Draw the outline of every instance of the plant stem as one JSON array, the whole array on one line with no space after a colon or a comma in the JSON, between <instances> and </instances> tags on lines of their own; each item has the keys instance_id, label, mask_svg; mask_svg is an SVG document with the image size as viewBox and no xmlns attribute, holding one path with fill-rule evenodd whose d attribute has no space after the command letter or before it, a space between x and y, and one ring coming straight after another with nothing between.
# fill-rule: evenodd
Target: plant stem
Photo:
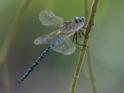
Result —
<instances>
[{"instance_id":1,"label":"plant stem","mask_svg":"<svg viewBox=\"0 0 124 93\"><path fill-rule=\"evenodd\" d=\"M91 55L90 46L87 50L87 60L88 64L87 62L89 72L89 76L91 83L93 93L96 93L96 87L94 75L93 70L92 60L91 57L92 59ZM87 22L89 14L88 7L88 0L84 0L84 10L85 18L86 22Z\"/></svg>"},{"instance_id":2,"label":"plant stem","mask_svg":"<svg viewBox=\"0 0 124 93\"><path fill-rule=\"evenodd\" d=\"M92 63L91 54L90 48L88 48L87 51L87 57L88 55L87 60L89 62L87 62L89 73L89 77L90 79L93 92L94 93L96 93L96 85L93 71L93 67Z\"/></svg>"},{"instance_id":3,"label":"plant stem","mask_svg":"<svg viewBox=\"0 0 124 93\"><path fill-rule=\"evenodd\" d=\"M0 70L3 65L7 55L8 51L13 40L16 33L16 29L19 21L22 17L27 9L29 5L31 0L25 0L21 7L20 8L17 14L14 19L10 25L9 30L8 28L8 32L3 42L3 45L1 46L0 53Z\"/></svg>"},{"instance_id":4,"label":"plant stem","mask_svg":"<svg viewBox=\"0 0 124 93\"><path fill-rule=\"evenodd\" d=\"M99 0L93 0L92 10L91 13L88 23L86 27L87 28L86 31L86 36L88 36L91 30L93 25L94 25L94 18L95 16L98 3Z\"/></svg>"},{"instance_id":5,"label":"plant stem","mask_svg":"<svg viewBox=\"0 0 124 93\"><path fill-rule=\"evenodd\" d=\"M4 64L4 66L2 70L2 76L3 82L5 89L5 93L11 93L11 85L9 72L8 68L8 64Z\"/></svg>"},{"instance_id":6,"label":"plant stem","mask_svg":"<svg viewBox=\"0 0 124 93\"><path fill-rule=\"evenodd\" d=\"M3 81L3 82L5 86L5 93L10 93L11 86L10 77L9 79L9 74L8 65L6 61L5 63L6 58L12 42L16 33L16 29L18 25L18 23L26 11L31 1L32 0L24 0L24 1L19 10L14 19L11 23L6 36L3 42L3 45L1 46L0 53L0 71L2 68L3 72L3 78L4 76Z\"/></svg>"},{"instance_id":7,"label":"plant stem","mask_svg":"<svg viewBox=\"0 0 124 93\"><path fill-rule=\"evenodd\" d=\"M70 93L76 93L76 88L77 84L80 74L82 67L82 66L84 63L84 59L86 51L89 38L89 34L94 23L94 19L97 7L98 1L99 0L94 0L91 13L88 23L86 26L86 31L83 41L83 43L84 47L83 45L80 51L79 60L80 61L78 61L74 75L74 77L72 81L72 84L70 89Z\"/></svg>"},{"instance_id":8,"label":"plant stem","mask_svg":"<svg viewBox=\"0 0 124 93\"><path fill-rule=\"evenodd\" d=\"M84 60L85 52L86 54L86 48L88 47L84 47L80 50L84 52L80 52L80 55L84 57L79 58L79 62L77 64L75 73L73 79L71 87L69 92L72 93L76 93L76 88L78 80L80 75L81 69L84 63L85 62L81 60Z\"/></svg>"},{"instance_id":9,"label":"plant stem","mask_svg":"<svg viewBox=\"0 0 124 93\"><path fill-rule=\"evenodd\" d=\"M84 0L84 15L86 23L88 20L89 15L88 6L88 0Z\"/></svg>"}]
</instances>

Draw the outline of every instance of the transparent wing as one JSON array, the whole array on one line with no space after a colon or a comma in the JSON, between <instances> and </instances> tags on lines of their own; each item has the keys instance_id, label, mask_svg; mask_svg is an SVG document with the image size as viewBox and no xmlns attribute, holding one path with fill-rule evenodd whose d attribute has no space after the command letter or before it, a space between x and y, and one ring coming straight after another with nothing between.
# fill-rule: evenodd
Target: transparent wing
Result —
<instances>
[{"instance_id":1,"label":"transparent wing","mask_svg":"<svg viewBox=\"0 0 124 93\"><path fill-rule=\"evenodd\" d=\"M69 55L73 53L74 53L76 48L74 42L73 44L72 40L69 40L71 39L67 37L63 39L65 40L64 41L56 46L52 48L53 50L57 52L65 55Z\"/></svg>"},{"instance_id":2,"label":"transparent wing","mask_svg":"<svg viewBox=\"0 0 124 93\"><path fill-rule=\"evenodd\" d=\"M42 35L35 39L34 42L35 45L44 44L50 44L55 37L56 37L57 33L57 31L53 31L55 32L52 32L48 34Z\"/></svg>"},{"instance_id":3,"label":"transparent wing","mask_svg":"<svg viewBox=\"0 0 124 93\"><path fill-rule=\"evenodd\" d=\"M57 16L55 16L55 14L50 10L44 10L40 12L39 17L40 20L43 25L48 26L56 26L60 27L64 22L64 21L61 17Z\"/></svg>"}]
</instances>

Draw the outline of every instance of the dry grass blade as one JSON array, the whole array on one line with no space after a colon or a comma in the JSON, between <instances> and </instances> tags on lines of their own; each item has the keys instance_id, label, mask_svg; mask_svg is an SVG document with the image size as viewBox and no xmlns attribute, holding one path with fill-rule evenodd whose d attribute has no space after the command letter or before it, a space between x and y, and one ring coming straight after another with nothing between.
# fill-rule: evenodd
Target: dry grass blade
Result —
<instances>
[{"instance_id":1,"label":"dry grass blade","mask_svg":"<svg viewBox=\"0 0 124 93\"><path fill-rule=\"evenodd\" d=\"M70 88L70 93L76 93L76 88L79 76L80 76L80 71L81 73L82 66L84 63L84 59L85 55L84 57L86 51L89 38L89 34L94 23L94 19L97 7L98 1L99 0L94 0L93 2L91 14L88 22L86 26L86 33L84 37L83 44L84 46L81 48L79 57L79 61L78 61L74 75L74 77L72 81L72 84Z\"/></svg>"},{"instance_id":2,"label":"dry grass blade","mask_svg":"<svg viewBox=\"0 0 124 93\"><path fill-rule=\"evenodd\" d=\"M22 17L24 13L27 9L29 5L31 0L25 0L25 1L20 8L17 14L14 19L10 25L9 30L8 28L8 32L5 38L2 47L1 45L0 54L0 70L3 65L7 55L9 49L13 39L14 39L14 37L16 33L16 29L19 21Z\"/></svg>"},{"instance_id":3,"label":"dry grass blade","mask_svg":"<svg viewBox=\"0 0 124 93\"><path fill-rule=\"evenodd\" d=\"M90 47L89 49L88 47L87 52L87 63L89 72L89 76L91 83L93 93L96 93L96 84L94 76L93 69L92 60Z\"/></svg>"},{"instance_id":4,"label":"dry grass blade","mask_svg":"<svg viewBox=\"0 0 124 93\"><path fill-rule=\"evenodd\" d=\"M5 62L7 55L8 52L11 44L13 40L16 33L16 29L19 21L22 17L26 11L31 1L32 0L24 0L24 1L19 10L18 11L18 12L14 19L10 25L9 30L8 28L8 32L3 42L3 45L1 46L0 53L0 70L1 70L3 66L3 73L4 79L3 80L5 87L5 93L10 93L10 88L11 84L10 86L10 81L8 67L6 66L7 64L7 62Z\"/></svg>"}]
</instances>

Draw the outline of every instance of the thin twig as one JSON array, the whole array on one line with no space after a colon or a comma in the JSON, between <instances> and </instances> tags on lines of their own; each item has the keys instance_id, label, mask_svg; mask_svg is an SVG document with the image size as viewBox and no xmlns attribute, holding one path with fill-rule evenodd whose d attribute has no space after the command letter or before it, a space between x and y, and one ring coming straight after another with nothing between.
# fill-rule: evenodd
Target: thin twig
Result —
<instances>
[{"instance_id":1,"label":"thin twig","mask_svg":"<svg viewBox=\"0 0 124 93\"><path fill-rule=\"evenodd\" d=\"M87 62L89 73L89 77L90 79L93 92L94 93L96 93L96 85L94 76L93 69L92 58L91 60L92 56L91 58L91 52L89 47L87 50L87 61L89 62Z\"/></svg>"},{"instance_id":2,"label":"thin twig","mask_svg":"<svg viewBox=\"0 0 124 93\"><path fill-rule=\"evenodd\" d=\"M4 79L3 80L5 87L5 93L10 93L11 81L10 83L9 72L7 65L6 67L7 63L8 62L5 62L9 49L16 33L16 29L19 22L19 21L22 17L26 11L31 1L32 0L24 0L24 1L19 10L17 14L14 19L10 25L9 30L8 28L8 32L3 42L3 45L1 46L0 53L0 70L1 70L3 66L3 70L4 74L3 72Z\"/></svg>"},{"instance_id":3,"label":"thin twig","mask_svg":"<svg viewBox=\"0 0 124 93\"><path fill-rule=\"evenodd\" d=\"M88 0L84 0L84 15L86 23L88 20L89 15L88 6Z\"/></svg>"},{"instance_id":4,"label":"thin twig","mask_svg":"<svg viewBox=\"0 0 124 93\"><path fill-rule=\"evenodd\" d=\"M5 93L11 93L11 92L10 89L11 91L11 86L10 77L8 69L8 64L4 64L4 66L2 70L2 77L5 90Z\"/></svg>"},{"instance_id":5,"label":"thin twig","mask_svg":"<svg viewBox=\"0 0 124 93\"><path fill-rule=\"evenodd\" d=\"M91 13L90 18L86 27L87 28L86 31L86 36L88 36L91 30L93 25L94 25L94 18L95 16L98 3L99 0L94 0L92 7L92 9Z\"/></svg>"},{"instance_id":6,"label":"thin twig","mask_svg":"<svg viewBox=\"0 0 124 93\"><path fill-rule=\"evenodd\" d=\"M0 70L3 65L7 55L8 51L13 40L16 33L16 29L19 21L22 17L27 9L29 5L31 0L25 0L21 7L20 8L17 14L14 19L10 25L9 30L8 28L8 32L3 42L3 45L1 46L0 53Z\"/></svg>"},{"instance_id":7,"label":"thin twig","mask_svg":"<svg viewBox=\"0 0 124 93\"><path fill-rule=\"evenodd\" d=\"M85 52L86 52L88 42L89 38L89 34L94 23L94 19L97 7L98 1L99 0L94 0L91 13L88 23L86 26L86 31L83 42L84 47L83 45L80 51L79 60L80 61L78 61L74 75L74 77L72 81L72 84L70 89L70 93L76 93L76 89L78 78L79 78L82 67L82 66L84 63Z\"/></svg>"},{"instance_id":8,"label":"thin twig","mask_svg":"<svg viewBox=\"0 0 124 93\"><path fill-rule=\"evenodd\" d=\"M89 77L91 82L92 90L93 93L96 93L96 87L94 75L93 71L93 67L92 63L91 54L90 48L88 48L87 51L87 63L89 71ZM88 0L84 0L84 13L85 11L84 15L85 13L85 18L86 22L87 22L89 14L88 7ZM88 43L88 45L89 45L89 44Z\"/></svg>"},{"instance_id":9,"label":"thin twig","mask_svg":"<svg viewBox=\"0 0 124 93\"><path fill-rule=\"evenodd\" d=\"M80 59L79 57L79 62L77 64L75 73L73 79L71 87L69 92L72 93L76 93L76 86L80 75L82 64L83 66L84 61L81 60L84 60L84 57L81 57ZM85 56L86 50L87 47L83 47L82 49L83 53L80 52L80 54L81 56Z\"/></svg>"}]
</instances>

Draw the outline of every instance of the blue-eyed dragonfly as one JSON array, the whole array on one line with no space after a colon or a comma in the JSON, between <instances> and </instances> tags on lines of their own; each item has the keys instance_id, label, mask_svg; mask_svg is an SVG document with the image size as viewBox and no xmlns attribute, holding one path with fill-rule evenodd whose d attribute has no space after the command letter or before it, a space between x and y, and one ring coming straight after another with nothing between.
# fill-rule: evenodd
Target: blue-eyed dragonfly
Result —
<instances>
[{"instance_id":1,"label":"blue-eyed dragonfly","mask_svg":"<svg viewBox=\"0 0 124 93\"><path fill-rule=\"evenodd\" d=\"M84 25L84 17L80 16L77 16L73 19L75 20L69 21L64 21L61 17L57 16L50 10L45 10L41 11L39 15L39 19L42 25L49 26L55 26L59 28L57 30L45 35L42 35L35 39L34 42L35 45L45 44L49 44L48 48L45 49L37 59L27 70L21 78L19 82L20 82L24 81L27 77L33 70L42 60L43 59L47 56L48 53L51 49L57 52L65 55L69 55L73 53L74 53L75 49L76 49L75 45L69 37L74 34L74 33L79 31Z\"/></svg>"}]
</instances>

